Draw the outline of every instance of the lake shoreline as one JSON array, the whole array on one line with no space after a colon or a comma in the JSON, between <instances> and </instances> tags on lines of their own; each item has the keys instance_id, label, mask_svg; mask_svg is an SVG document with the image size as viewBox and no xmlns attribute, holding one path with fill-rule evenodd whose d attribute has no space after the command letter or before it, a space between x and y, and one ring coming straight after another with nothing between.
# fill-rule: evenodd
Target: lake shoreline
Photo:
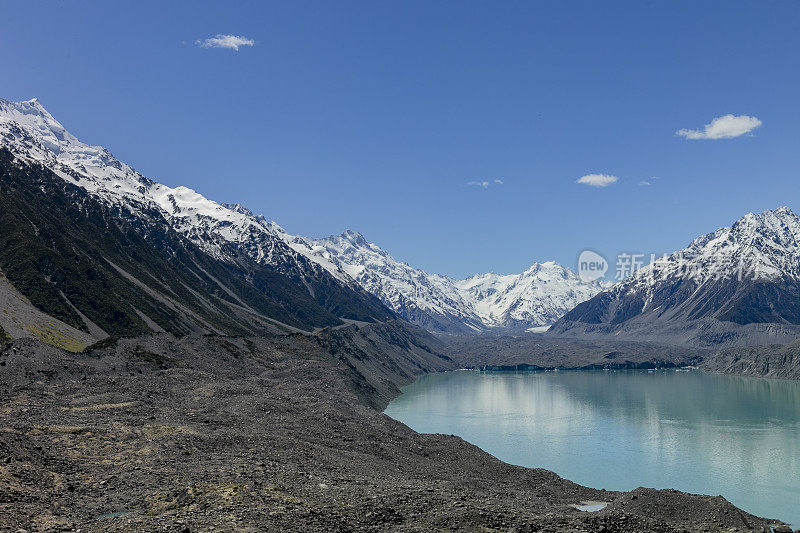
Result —
<instances>
[{"instance_id":1,"label":"lake shoreline","mask_svg":"<svg viewBox=\"0 0 800 533\"><path fill-rule=\"evenodd\" d=\"M523 531L698 532L723 526L734 531L759 531L776 522L744 513L722 498L643 488L621 493L583 487L544 469L524 468L505 463L458 437L421 434L381 413L381 405L417 376L459 366L430 339L402 324L353 325L312 335L288 335L269 338L194 336L179 339L164 333L126 340L85 353L72 354L26 338L3 347L0 380L4 410L0 432L0 463L0 496L6 504L0 503L0 526L38 530L121 531L239 529L299 531L360 530L394 531L495 529ZM614 501L613 507L598 513L585 513L570 506L587 501Z\"/></svg>"},{"instance_id":2,"label":"lake shoreline","mask_svg":"<svg viewBox=\"0 0 800 533\"><path fill-rule=\"evenodd\" d=\"M729 377L744 377L748 379L745 383L751 383L777 386L781 388L794 385L792 381L783 379L775 379L756 376L733 376L709 371L705 369L687 365L658 368L641 367L637 368L568 368L545 369L540 367L512 368L467 368L441 372L426 375L426 379L449 374L453 375L461 373L476 375L492 376L498 378L505 376L515 376L522 377L526 375L552 376L556 378L560 375L562 379L567 375L576 374L584 374L600 376L615 374L652 376L661 373L670 374L678 376L692 374L705 375L712 379L716 378L723 379ZM425 433L444 433L458 435L477 445L482 449L506 462L532 468L545 468L590 487L611 487L618 491L622 488L617 484L609 483L610 479L602 476L599 481L589 482L585 479L570 473L569 469L555 467L544 461L533 462L510 459L508 455L503 453L498 454L496 449L486 445L482 440L472 438L463 432L455 431L447 427L438 427L430 421L437 415L428 411L420 415L428 425L422 428L415 424L413 420L386 409L386 414L407 424L416 430ZM411 384L401 388L401 394L405 395L417 386L417 379ZM642 484L643 476L635 476L626 486L636 486ZM653 484L649 483L643 483L649 486L661 486L674 487L680 483ZM493 428L500 422L494 414L490 421ZM444 417L449 422L457 415L452 413ZM495 403L502 394L498 394L491 395ZM420 405L428 405L434 401L433 397ZM615 456L612 461L620 460L626 463L626 459ZM449 401L456 403L467 399L457 400L450 397ZM526 444L536 447L535 440ZM748 500L739 498L747 506ZM780 479L781 475L776 473L775 478ZM711 492L712 488L707 488L704 492ZM468 409L476 409L477 405ZM543 427L538 431L546 431ZM773 512L772 515L783 514ZM602 461L597 456L596 461ZM718 493L715 488L713 493Z\"/></svg>"}]
</instances>

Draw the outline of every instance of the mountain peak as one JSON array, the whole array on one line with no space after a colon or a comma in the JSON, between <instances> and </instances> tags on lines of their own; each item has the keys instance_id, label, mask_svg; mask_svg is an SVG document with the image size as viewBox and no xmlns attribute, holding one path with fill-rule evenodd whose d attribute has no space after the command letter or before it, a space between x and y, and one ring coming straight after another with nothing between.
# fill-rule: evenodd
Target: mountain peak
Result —
<instances>
[{"instance_id":1,"label":"mountain peak","mask_svg":"<svg viewBox=\"0 0 800 533\"><path fill-rule=\"evenodd\" d=\"M38 99L35 97L25 101L17 102L17 104L21 106L25 106L38 109L44 111L46 111Z\"/></svg>"},{"instance_id":2,"label":"mountain peak","mask_svg":"<svg viewBox=\"0 0 800 533\"><path fill-rule=\"evenodd\" d=\"M11 146L13 152L23 152L28 156L39 160L57 157L65 152L76 152L84 154L92 152L97 156L105 157L104 150L98 147L91 147L82 143L65 129L40 103L37 98L25 101L17 102L0 99L0 133L10 127L13 131L7 132L7 139L15 139L14 144L19 146ZM38 145L32 152L28 147L29 145Z\"/></svg>"},{"instance_id":3,"label":"mountain peak","mask_svg":"<svg viewBox=\"0 0 800 533\"><path fill-rule=\"evenodd\" d=\"M667 335L674 335L684 343L688 332L702 323L702 330L695 329L696 341L710 344L739 342L738 338L747 339L765 324L800 325L800 310L796 305L800 282L800 219L787 205L772 210L746 214L731 225L695 239L688 247L656 261L623 280L603 294L575 307L553 329L561 333L587 327L601 335L622 333L640 339L663 339ZM747 324L750 330L734 330ZM776 330L764 331L765 335L774 335Z\"/></svg>"},{"instance_id":4,"label":"mountain peak","mask_svg":"<svg viewBox=\"0 0 800 533\"><path fill-rule=\"evenodd\" d=\"M787 206L783 206L771 211L765 211L761 216L766 218L773 217L786 223L790 223L800 221L800 217L795 213Z\"/></svg>"},{"instance_id":5,"label":"mountain peak","mask_svg":"<svg viewBox=\"0 0 800 533\"><path fill-rule=\"evenodd\" d=\"M5 114L15 113L22 115L37 115L42 117L51 122L56 122L52 116L44 107L36 97L31 99L16 102L3 99L0 99L0 114L5 110Z\"/></svg>"},{"instance_id":6,"label":"mountain peak","mask_svg":"<svg viewBox=\"0 0 800 533\"><path fill-rule=\"evenodd\" d=\"M788 206L782 206L773 210L766 210L761 213L757 214L751 212L747 214L733 224L731 228L734 229L744 226L751 227L756 231L761 231L765 228L776 230L787 230L800 236L800 219Z\"/></svg>"},{"instance_id":7,"label":"mountain peak","mask_svg":"<svg viewBox=\"0 0 800 533\"><path fill-rule=\"evenodd\" d=\"M741 218L744 219L753 218L762 220L769 217L777 217L783 219L787 218L796 219L799 217L787 206L781 206L775 209L769 209L757 214L752 212L748 213Z\"/></svg>"},{"instance_id":8,"label":"mountain peak","mask_svg":"<svg viewBox=\"0 0 800 533\"><path fill-rule=\"evenodd\" d=\"M348 229L340 235L340 237L360 246L365 246L368 244L364 236L360 232Z\"/></svg>"},{"instance_id":9,"label":"mountain peak","mask_svg":"<svg viewBox=\"0 0 800 533\"><path fill-rule=\"evenodd\" d=\"M668 258L639 271L634 275L623 281L620 286L652 285L653 283L682 277L696 284L723 279L757 279L761 281L784 279L800 280L800 219L787 205L771 210L766 210L760 213L748 213L729 226L697 238L686 249L675 252Z\"/></svg>"}]
</instances>

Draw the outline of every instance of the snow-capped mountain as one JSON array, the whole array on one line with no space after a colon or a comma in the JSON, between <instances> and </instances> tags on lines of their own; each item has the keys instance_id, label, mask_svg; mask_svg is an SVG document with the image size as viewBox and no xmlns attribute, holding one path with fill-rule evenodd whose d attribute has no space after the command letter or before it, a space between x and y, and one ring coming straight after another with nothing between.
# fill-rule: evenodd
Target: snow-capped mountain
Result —
<instances>
[{"instance_id":1,"label":"snow-capped mountain","mask_svg":"<svg viewBox=\"0 0 800 533\"><path fill-rule=\"evenodd\" d=\"M506 275L490 273L474 275L462 281L426 272L399 261L375 244L367 242L362 234L347 230L343 234L322 239L303 239L307 252L335 266L336 270L345 272L401 316L428 329L438 331L478 331L496 328L537 329L551 324L575 305L592 297L605 287L601 282L583 282L570 270L554 262L535 263L523 273Z\"/></svg>"},{"instance_id":2,"label":"snow-capped mountain","mask_svg":"<svg viewBox=\"0 0 800 533\"><path fill-rule=\"evenodd\" d=\"M530 329L548 326L578 304L592 297L610 285L600 281L584 282L572 271L555 262L550 261L542 263L534 263L525 271L519 274L501 275L492 273L475 275L464 280L457 280L455 284L461 294L468 300L486 325L492 327L504 327Z\"/></svg>"},{"instance_id":3,"label":"snow-capped mountain","mask_svg":"<svg viewBox=\"0 0 800 533\"><path fill-rule=\"evenodd\" d=\"M727 342L741 333L731 333L730 325L748 326L747 330L769 340L771 335L796 335L794 325L800 325L800 218L786 206L759 214L749 213L731 225L696 239L686 248L653 262L608 290L577 306L563 317L552 329L555 333L582 331L600 334L658 336L668 329L684 336L687 328L700 329L709 343Z\"/></svg>"},{"instance_id":4,"label":"snow-capped mountain","mask_svg":"<svg viewBox=\"0 0 800 533\"><path fill-rule=\"evenodd\" d=\"M432 331L475 332L485 329L483 322L471 305L458 289L453 281L446 277L425 272L398 261L375 244L368 243L361 234L353 231L347 231L340 235L321 239L295 239L313 256L331 265L333 269L344 272L403 318Z\"/></svg>"},{"instance_id":5,"label":"snow-capped mountain","mask_svg":"<svg viewBox=\"0 0 800 533\"><path fill-rule=\"evenodd\" d=\"M143 207L156 207L175 230L188 236L205 251L216 257L226 257L225 247L230 243L237 243L256 261L283 265L295 255L277 234L275 226L240 206L217 203L188 188L181 186L173 188L148 179L117 159L106 148L84 144L72 135L44 109L36 99L22 102L11 102L0 99L0 142L17 157L38 162L54 171L66 181L78 186L108 203L123 205L136 211Z\"/></svg>"},{"instance_id":6,"label":"snow-capped mountain","mask_svg":"<svg viewBox=\"0 0 800 533\"><path fill-rule=\"evenodd\" d=\"M239 205L228 205L215 202L186 187L169 187L147 178L116 158L106 148L85 144L71 134L35 99L22 102L12 102L0 99L0 147L6 148L20 161L38 163L50 169L67 182L83 189L106 204L115 207L121 215L135 220L146 234L150 225L145 222L156 216L203 251L216 259L235 264L248 260L272 268L305 286L311 295L340 316L355 318L356 314L342 311L353 308L352 303L358 300L364 307L364 316L384 317L388 311L372 296L346 275L316 258L306 257L304 247L296 245L291 237L277 225Z\"/></svg>"},{"instance_id":7,"label":"snow-capped mountain","mask_svg":"<svg viewBox=\"0 0 800 533\"><path fill-rule=\"evenodd\" d=\"M38 163L50 169L67 182L83 189L104 203L114 207L147 234L150 220L155 216L213 258L235 264L248 260L273 268L305 285L312 296L334 310L355 293L372 294L400 316L425 328L436 331L471 332L494 328L528 329L549 325L571 308L602 290L601 283L584 283L570 270L551 262L533 265L524 273L512 275L481 274L462 281L427 273L398 261L354 231L323 239L311 239L293 235L242 206L217 203L186 187L169 187L147 178L116 158L106 148L85 144L72 135L35 99L22 102L12 102L0 99L0 146L8 149L18 160ZM347 295L330 295L342 286ZM365 302L373 308L373 317L381 314L370 301Z\"/></svg>"}]
</instances>

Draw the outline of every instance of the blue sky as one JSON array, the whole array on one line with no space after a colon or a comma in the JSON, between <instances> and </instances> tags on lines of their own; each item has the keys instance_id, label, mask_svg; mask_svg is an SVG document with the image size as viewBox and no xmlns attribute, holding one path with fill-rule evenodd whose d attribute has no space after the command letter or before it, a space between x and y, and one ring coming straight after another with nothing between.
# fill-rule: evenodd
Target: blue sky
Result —
<instances>
[{"instance_id":1,"label":"blue sky","mask_svg":"<svg viewBox=\"0 0 800 533\"><path fill-rule=\"evenodd\" d=\"M743 214L788 205L798 211L800 134L800 2L769 2L443 2L17 2L5 0L0 21L0 96L17 101L34 97L82 141L103 145L147 176L170 185L186 185L215 200L242 203L296 233L317 237L353 228L411 265L459 277L482 271L517 272L535 261L555 260L574 268L578 252L589 247L611 258L619 252L661 253L684 247L694 236L731 223ZM715 118L729 115L751 117L762 125L736 138L691 139L675 134L680 129L701 130ZM242 36L255 42L235 49L198 46L197 41L220 34ZM618 177L607 187L592 187L575 181L593 173Z\"/></svg>"}]
</instances>

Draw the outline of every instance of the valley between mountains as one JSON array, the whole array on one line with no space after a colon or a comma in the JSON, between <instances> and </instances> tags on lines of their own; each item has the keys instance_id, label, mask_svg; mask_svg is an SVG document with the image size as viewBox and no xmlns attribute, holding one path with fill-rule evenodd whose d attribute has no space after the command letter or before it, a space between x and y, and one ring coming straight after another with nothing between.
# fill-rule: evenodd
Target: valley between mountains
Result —
<instances>
[{"instance_id":1,"label":"valley between mountains","mask_svg":"<svg viewBox=\"0 0 800 533\"><path fill-rule=\"evenodd\" d=\"M80 143L35 100L14 103L0 99L0 137L13 160L42 165L54 175L50 180L69 195L90 196L99 208L121 217L144 239L169 251L188 247L225 268L233 267L259 284L257 271L271 270L297 285L297 298L314 299L319 304L347 319L386 318L386 306L396 315L435 332L478 332L496 329L527 329L548 326L578 303L592 297L604 287L600 282L582 282L572 271L553 262L536 263L519 275L480 274L461 281L411 268L352 230L326 239L311 239L289 234L284 229L240 205L222 205L184 187L171 188L144 177L103 148ZM295 326L331 325L331 319L308 316L305 324L271 313ZM192 274L217 286L215 290L236 294L237 287L222 287L196 266ZM358 301L358 307L347 309L348 301Z\"/></svg>"},{"instance_id":2,"label":"valley between mountains","mask_svg":"<svg viewBox=\"0 0 800 533\"><path fill-rule=\"evenodd\" d=\"M102 147L86 145L68 132L38 101L0 101L0 469L0 529L36 531L384 531L462 530L568 531L768 531L781 517L759 518L739 510L723 498L641 488L625 493L579 486L549 471L510 466L454 436L418 434L379 412L420 374L464 368L644 368L694 365L711 371L800 379L796 340L800 335L800 218L787 207L751 215L692 241L689 246L615 284L582 281L573 271L554 262L534 263L521 274L479 274L460 280L415 269L352 230L319 240L295 235L242 206L219 204L186 187L167 187L141 175ZM712 270L719 257L749 275L719 275ZM573 506L586 501L608 502L603 512L583 513Z\"/></svg>"}]
</instances>

